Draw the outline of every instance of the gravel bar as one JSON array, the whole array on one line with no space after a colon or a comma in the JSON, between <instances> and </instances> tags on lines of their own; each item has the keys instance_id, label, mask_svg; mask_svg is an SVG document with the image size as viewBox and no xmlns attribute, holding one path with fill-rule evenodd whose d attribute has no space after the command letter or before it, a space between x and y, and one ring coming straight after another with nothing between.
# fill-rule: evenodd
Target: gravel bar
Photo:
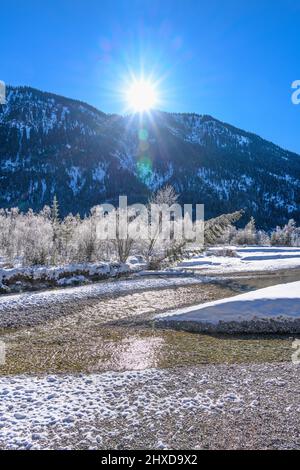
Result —
<instances>
[{"instance_id":1,"label":"gravel bar","mask_svg":"<svg viewBox=\"0 0 300 470\"><path fill-rule=\"evenodd\" d=\"M297 389L300 379L300 366L290 363L283 364L202 366L164 370L151 369L143 371L84 375L24 376L10 376L0 378L0 448L9 449L300 449L300 397Z\"/></svg>"},{"instance_id":2,"label":"gravel bar","mask_svg":"<svg viewBox=\"0 0 300 470\"><path fill-rule=\"evenodd\" d=\"M97 283L91 285L60 289L56 289L33 293L25 293L10 295L0 296L0 328L17 328L23 326L31 326L38 323L42 323L59 317L64 316L77 309L83 304L89 301L95 301L109 297L117 298L125 295L129 293L154 290L158 290L183 286L188 286L199 285L203 283L203 279L195 277L178 278L150 278L134 279L110 281Z\"/></svg>"}]
</instances>

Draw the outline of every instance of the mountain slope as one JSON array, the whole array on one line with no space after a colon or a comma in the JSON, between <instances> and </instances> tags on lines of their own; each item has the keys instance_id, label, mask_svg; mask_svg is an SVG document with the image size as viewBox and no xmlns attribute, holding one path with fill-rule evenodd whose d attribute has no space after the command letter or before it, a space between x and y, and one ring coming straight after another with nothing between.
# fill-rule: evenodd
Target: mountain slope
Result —
<instances>
[{"instance_id":1,"label":"mountain slope","mask_svg":"<svg viewBox=\"0 0 300 470\"><path fill-rule=\"evenodd\" d=\"M258 226L269 227L283 223L292 216L300 223L300 157L254 135L219 121L209 116L190 114L171 114L157 111L141 120L138 115L125 117L105 114L84 103L26 87L14 88L9 87L7 91L7 104L0 106L0 207L18 206L23 210L30 208L39 209L51 202L55 193L59 200L62 214L79 212L84 215L93 205L106 201L116 203L119 194L127 194L130 202L145 202L151 193L166 183L174 185L183 203L205 203L207 217L243 208L257 219Z\"/></svg>"}]
</instances>

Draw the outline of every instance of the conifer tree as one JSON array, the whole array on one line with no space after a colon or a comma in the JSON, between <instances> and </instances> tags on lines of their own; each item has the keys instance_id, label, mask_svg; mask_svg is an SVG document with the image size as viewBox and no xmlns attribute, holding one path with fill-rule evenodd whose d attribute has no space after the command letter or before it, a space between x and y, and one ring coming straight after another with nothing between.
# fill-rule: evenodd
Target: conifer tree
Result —
<instances>
[{"instance_id":1,"label":"conifer tree","mask_svg":"<svg viewBox=\"0 0 300 470\"><path fill-rule=\"evenodd\" d=\"M56 195L54 195L54 196L51 208L51 219L53 223L59 223L59 206L58 201Z\"/></svg>"},{"instance_id":2,"label":"conifer tree","mask_svg":"<svg viewBox=\"0 0 300 470\"><path fill-rule=\"evenodd\" d=\"M60 250L59 251L60 237L60 229L59 210L59 206L58 201L56 195L54 195L54 196L51 208L51 219L53 230L53 248L52 263L56 265L58 255Z\"/></svg>"},{"instance_id":3,"label":"conifer tree","mask_svg":"<svg viewBox=\"0 0 300 470\"><path fill-rule=\"evenodd\" d=\"M242 216L244 213L243 209L229 214L224 214L218 217L211 219L207 220L204 225L204 242L205 246L214 245L216 242L226 231L232 224L237 222Z\"/></svg>"}]
</instances>

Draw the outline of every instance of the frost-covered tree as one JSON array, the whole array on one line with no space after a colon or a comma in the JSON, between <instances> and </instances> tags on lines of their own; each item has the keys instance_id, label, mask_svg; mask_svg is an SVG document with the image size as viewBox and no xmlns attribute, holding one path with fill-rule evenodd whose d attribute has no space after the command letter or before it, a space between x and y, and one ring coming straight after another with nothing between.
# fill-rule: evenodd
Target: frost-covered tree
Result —
<instances>
[{"instance_id":1,"label":"frost-covered tree","mask_svg":"<svg viewBox=\"0 0 300 470\"><path fill-rule=\"evenodd\" d=\"M43 215L39 214L35 214L30 210L24 217L22 226L23 240L23 244L24 250L22 256L24 265L44 265L48 264L51 257L51 253L53 250L53 229L49 219L45 219Z\"/></svg>"},{"instance_id":2,"label":"frost-covered tree","mask_svg":"<svg viewBox=\"0 0 300 470\"><path fill-rule=\"evenodd\" d=\"M12 209L11 210L1 211L0 220L0 228L1 254L9 263L14 264L20 262L26 265L37 264L48 264L53 246L52 245L53 237L52 226L49 218L45 217L45 211L37 214L30 210L25 214L21 213L18 210Z\"/></svg>"},{"instance_id":3,"label":"frost-covered tree","mask_svg":"<svg viewBox=\"0 0 300 470\"><path fill-rule=\"evenodd\" d=\"M291 218L286 225L282 228L278 226L276 227L275 231L272 232L271 237L271 246L300 246L300 229L296 227L296 222Z\"/></svg>"},{"instance_id":4,"label":"frost-covered tree","mask_svg":"<svg viewBox=\"0 0 300 470\"><path fill-rule=\"evenodd\" d=\"M271 242L270 237L268 233L262 230L258 230L260 231L257 231L257 238L256 236L257 241L257 245L262 246L270 246Z\"/></svg>"},{"instance_id":5,"label":"frost-covered tree","mask_svg":"<svg viewBox=\"0 0 300 470\"><path fill-rule=\"evenodd\" d=\"M244 229L239 229L236 234L233 240L232 239L233 244L242 245L256 245L258 241L257 238L257 232L255 223L255 219L251 216L250 220Z\"/></svg>"},{"instance_id":6,"label":"frost-covered tree","mask_svg":"<svg viewBox=\"0 0 300 470\"><path fill-rule=\"evenodd\" d=\"M203 247L192 245L183 230L183 216L180 205L176 205L177 195L172 187L168 186L158 191L152 198L144 211L136 207L128 207L128 210L114 209L105 215L101 206L94 207L86 217L70 215L60 220L57 198L55 198L51 207L45 206L42 211L35 213L30 209L26 214L14 208L0 210L0 251L1 263L7 266L27 265L56 265L60 264L108 261L119 261L124 262L132 255L141 255L147 262L153 268L178 260L192 250L201 252ZM231 214L225 214L204 222L204 247L222 243L227 244L256 244L263 245L300 246L300 229L292 219L283 227L278 227L270 234L256 229L255 221L252 217L244 229L237 229L232 225L242 217L243 211L237 211ZM113 227L116 223L116 231L106 232L107 225ZM126 233L121 233L125 216L126 218ZM100 236L104 231L107 236ZM151 205L155 205L154 212Z\"/></svg>"},{"instance_id":7,"label":"frost-covered tree","mask_svg":"<svg viewBox=\"0 0 300 470\"><path fill-rule=\"evenodd\" d=\"M230 225L224 232L216 242L217 244L224 245L230 245L233 243L233 239L234 239L237 233L237 229L234 225Z\"/></svg>"}]
</instances>

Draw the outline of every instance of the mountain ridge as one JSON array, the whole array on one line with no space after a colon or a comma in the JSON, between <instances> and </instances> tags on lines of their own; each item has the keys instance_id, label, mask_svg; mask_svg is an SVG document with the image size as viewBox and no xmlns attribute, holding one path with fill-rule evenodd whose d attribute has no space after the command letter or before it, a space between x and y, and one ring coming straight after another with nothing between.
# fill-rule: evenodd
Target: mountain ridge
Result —
<instances>
[{"instance_id":1,"label":"mountain ridge","mask_svg":"<svg viewBox=\"0 0 300 470\"><path fill-rule=\"evenodd\" d=\"M236 125L231 124L215 117L210 114L202 114L194 111L192 112L178 112L166 111L159 109L155 109L152 111L162 114L168 115L191 116L195 116L203 118L207 118L216 122L222 125L224 125L239 133L244 133L260 139L265 142L271 143L273 145L284 151L288 152L295 155L296 157L300 158L300 154L262 137L261 135L253 131L246 131L240 127ZM43 90L29 86L25 85L14 86L8 84L6 87L7 90L19 91L26 90L39 93L50 97L57 98L65 100L72 102L76 104L82 105L102 115L109 117L119 117L121 118L133 116L133 113L129 113L124 115L116 113L109 113L102 111L98 108L96 106L92 105L85 101L56 93Z\"/></svg>"},{"instance_id":2,"label":"mountain ridge","mask_svg":"<svg viewBox=\"0 0 300 470\"><path fill-rule=\"evenodd\" d=\"M208 217L243 208L248 216L254 215L259 225L265 228L284 223L292 217L300 221L300 159L298 154L285 150L255 134L243 130L219 120L207 114L185 113L171 113L155 110L150 116L107 114L82 101L28 87L13 87L7 86L7 104L0 107L0 172L1 184L0 207L18 206L24 211L30 207L37 210L50 203L55 193L60 201L62 215L71 212L87 213L91 206L105 201L116 202L119 194L128 194L129 202L145 202L151 193L165 184L172 184L180 195L180 201L184 203L205 203Z\"/></svg>"}]
</instances>

